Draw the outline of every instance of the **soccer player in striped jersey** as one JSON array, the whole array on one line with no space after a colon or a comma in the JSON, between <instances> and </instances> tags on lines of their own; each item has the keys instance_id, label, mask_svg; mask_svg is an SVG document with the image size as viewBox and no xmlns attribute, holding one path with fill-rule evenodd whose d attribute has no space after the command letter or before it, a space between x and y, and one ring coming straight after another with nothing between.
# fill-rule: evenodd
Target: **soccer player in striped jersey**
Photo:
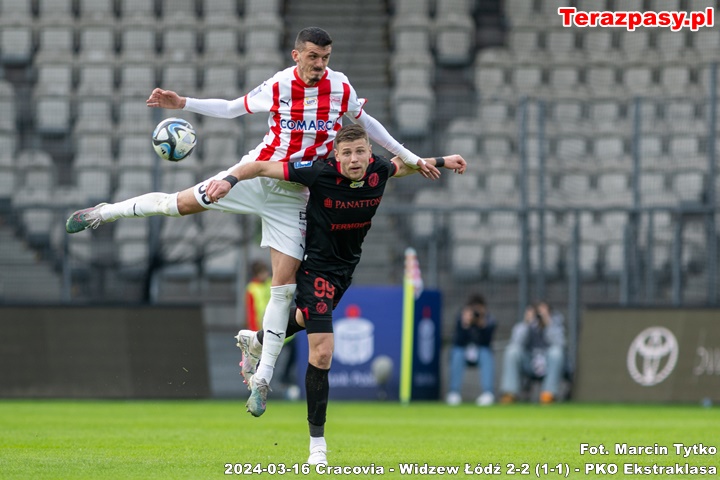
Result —
<instances>
[{"instance_id":1,"label":"soccer player in striped jersey","mask_svg":"<svg viewBox=\"0 0 720 480\"><path fill-rule=\"evenodd\" d=\"M437 178L440 174L435 167L426 163L395 140L380 123L363 110L365 100L359 98L345 75L327 68L332 49L332 39L326 31L315 26L299 31L292 54L296 65L279 72L249 93L234 100L187 98L169 90L155 89L146 102L149 107L183 110L221 118L232 118L253 113L268 113L269 130L259 145L241 159L238 165L259 161L291 162L324 159L332 152L334 137L342 125L343 116L363 126L374 141L429 178ZM172 194L153 192L113 204L103 204L76 212L66 221L66 231L74 233L122 218L146 217L155 215L176 216L198 213L210 209L239 214L257 214L263 219L261 246L271 248L272 285L271 296L263 320L263 329L267 334L257 372L246 370L256 363L243 358L243 377L253 376L253 383L248 386L253 392L260 384L264 390L268 388L276 361L283 344L289 310L296 287L295 274L300 264L305 246L305 209L308 193L304 186L280 180L256 178L216 203L209 201L206 191L209 181L226 177L231 168L191 188ZM249 405L252 414L259 417L265 410L255 410ZM249 340L238 333L239 344Z\"/></svg>"},{"instance_id":2,"label":"soccer player in striped jersey","mask_svg":"<svg viewBox=\"0 0 720 480\"><path fill-rule=\"evenodd\" d=\"M296 300L297 310L290 315L286 336L290 336L303 329L307 329L309 355L305 381L310 441L309 464L327 464L327 449L324 432L329 391L328 375L332 359L334 343L332 320L332 312L352 282L352 275L361 257L363 242L383 195L388 180L392 177L401 177L416 172L397 157L390 160L374 155L366 132L360 125L348 125L339 130L334 147L334 156L313 162L253 162L236 166L226 178L213 180L208 186L207 194L210 201L220 201L235 190L243 189L250 180L259 176L295 182L308 186L310 194L307 209L307 244L304 257L296 277L297 291ZM426 160L438 167L444 167L463 174L467 165L460 154ZM269 339L268 332L242 332L252 338L249 349L256 350ZM247 404L262 403L263 411L265 398L253 392ZM252 351L243 355L251 358Z\"/></svg>"}]
</instances>

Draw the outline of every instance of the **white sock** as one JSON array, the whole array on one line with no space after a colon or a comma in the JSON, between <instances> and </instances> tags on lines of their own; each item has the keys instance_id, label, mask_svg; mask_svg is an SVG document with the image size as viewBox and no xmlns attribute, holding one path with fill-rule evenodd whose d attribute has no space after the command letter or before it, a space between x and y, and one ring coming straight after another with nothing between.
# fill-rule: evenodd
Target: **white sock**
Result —
<instances>
[{"instance_id":1,"label":"white sock","mask_svg":"<svg viewBox=\"0 0 720 480\"><path fill-rule=\"evenodd\" d=\"M269 384L272 378L275 364L284 342L289 316L289 310L296 288L295 284L271 287L271 297L263 317L263 329L264 331L262 353L260 362L256 374L258 378L264 378Z\"/></svg>"},{"instance_id":2,"label":"white sock","mask_svg":"<svg viewBox=\"0 0 720 480\"><path fill-rule=\"evenodd\" d=\"M326 441L324 437L310 437L310 451L312 452L313 449L317 447L321 447L325 450L327 450L327 446Z\"/></svg>"},{"instance_id":3,"label":"white sock","mask_svg":"<svg viewBox=\"0 0 720 480\"><path fill-rule=\"evenodd\" d=\"M158 192L149 193L120 202L103 206L97 211L104 222L113 221L119 218L144 217L162 215L176 217L180 216L177 204L178 192L170 194Z\"/></svg>"},{"instance_id":4,"label":"white sock","mask_svg":"<svg viewBox=\"0 0 720 480\"><path fill-rule=\"evenodd\" d=\"M261 353L262 348L262 344L260 343L258 339L257 332L255 332L251 340L250 349L252 353L257 354Z\"/></svg>"}]
</instances>

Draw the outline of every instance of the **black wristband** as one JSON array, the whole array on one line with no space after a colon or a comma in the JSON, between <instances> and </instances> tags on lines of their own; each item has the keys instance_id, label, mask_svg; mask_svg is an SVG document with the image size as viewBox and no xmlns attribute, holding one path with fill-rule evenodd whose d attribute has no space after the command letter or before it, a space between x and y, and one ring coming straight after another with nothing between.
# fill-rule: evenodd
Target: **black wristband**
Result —
<instances>
[{"instance_id":1,"label":"black wristband","mask_svg":"<svg viewBox=\"0 0 720 480\"><path fill-rule=\"evenodd\" d=\"M223 180L227 181L231 186L231 188L235 186L238 183L239 179L232 175L227 175Z\"/></svg>"},{"instance_id":2,"label":"black wristband","mask_svg":"<svg viewBox=\"0 0 720 480\"><path fill-rule=\"evenodd\" d=\"M435 157L435 166L438 168L440 168L444 166L445 165L445 161L444 157Z\"/></svg>"}]
</instances>

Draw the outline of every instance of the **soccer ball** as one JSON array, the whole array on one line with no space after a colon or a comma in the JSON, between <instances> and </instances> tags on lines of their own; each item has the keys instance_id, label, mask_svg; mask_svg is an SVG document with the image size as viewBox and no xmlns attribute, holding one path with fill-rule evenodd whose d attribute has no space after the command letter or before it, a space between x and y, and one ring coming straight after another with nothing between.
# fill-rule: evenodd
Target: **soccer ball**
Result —
<instances>
[{"instance_id":1,"label":"soccer ball","mask_svg":"<svg viewBox=\"0 0 720 480\"><path fill-rule=\"evenodd\" d=\"M162 159L172 161L178 161L182 160L191 154L197 142L196 132L193 126L185 120L180 118L168 118L161 121L154 130L152 136L153 147L155 151Z\"/></svg>"}]
</instances>

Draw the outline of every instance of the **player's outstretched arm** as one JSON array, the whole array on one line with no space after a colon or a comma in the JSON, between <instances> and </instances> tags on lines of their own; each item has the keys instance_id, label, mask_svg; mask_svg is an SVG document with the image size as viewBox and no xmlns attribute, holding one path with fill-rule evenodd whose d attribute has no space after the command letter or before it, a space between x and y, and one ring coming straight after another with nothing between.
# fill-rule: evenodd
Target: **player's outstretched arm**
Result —
<instances>
[{"instance_id":1,"label":"player's outstretched arm","mask_svg":"<svg viewBox=\"0 0 720 480\"><path fill-rule=\"evenodd\" d=\"M149 107L169 109L180 109L184 108L187 98L179 96L176 92L169 90L164 90L159 88L155 88L146 101L146 105Z\"/></svg>"},{"instance_id":2,"label":"player's outstretched arm","mask_svg":"<svg viewBox=\"0 0 720 480\"><path fill-rule=\"evenodd\" d=\"M213 179L208 185L206 193L209 200L214 203L226 196L229 191L240 181L254 178L260 176L282 180L284 179L284 163L278 162L270 162L258 161L244 164L236 167L228 173L231 173L223 179Z\"/></svg>"},{"instance_id":3,"label":"player's outstretched arm","mask_svg":"<svg viewBox=\"0 0 720 480\"><path fill-rule=\"evenodd\" d=\"M416 169L426 178L432 179L436 179L440 177L440 171L433 165L428 164L425 160L417 156L394 139L381 123L364 111L359 117L349 117L353 122L362 125L367 132L369 137L376 143L399 157L406 164L411 168Z\"/></svg>"},{"instance_id":4,"label":"player's outstretched arm","mask_svg":"<svg viewBox=\"0 0 720 480\"><path fill-rule=\"evenodd\" d=\"M464 158L461 155L455 154L442 157L428 158L420 159L434 168L441 167L455 171L455 173L462 174L465 172L467 164ZM392 160L397 167L397 171L394 177L400 177L419 172L418 170L406 164L398 157L394 157Z\"/></svg>"}]
</instances>

